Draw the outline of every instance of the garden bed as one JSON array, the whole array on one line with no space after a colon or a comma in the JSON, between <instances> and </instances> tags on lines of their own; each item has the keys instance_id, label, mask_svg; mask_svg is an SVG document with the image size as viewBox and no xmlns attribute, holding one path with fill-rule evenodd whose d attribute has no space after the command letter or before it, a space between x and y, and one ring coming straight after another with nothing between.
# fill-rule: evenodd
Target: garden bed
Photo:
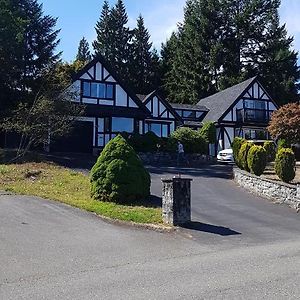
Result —
<instances>
[{"instance_id":1,"label":"garden bed","mask_svg":"<svg viewBox=\"0 0 300 300\"><path fill-rule=\"evenodd\" d=\"M274 168L274 163L269 163L271 164L268 164L262 176L261 177L263 178L272 180L277 182L281 182L281 181L276 174ZM297 162L296 171L296 175L294 179L290 184L295 185L300 184L300 164L298 163Z\"/></svg>"}]
</instances>

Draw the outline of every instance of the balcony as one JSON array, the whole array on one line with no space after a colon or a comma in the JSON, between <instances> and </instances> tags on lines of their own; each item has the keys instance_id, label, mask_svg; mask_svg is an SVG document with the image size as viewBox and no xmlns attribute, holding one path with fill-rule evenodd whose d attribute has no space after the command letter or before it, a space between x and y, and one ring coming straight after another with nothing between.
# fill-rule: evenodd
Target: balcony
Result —
<instances>
[{"instance_id":1,"label":"balcony","mask_svg":"<svg viewBox=\"0 0 300 300\"><path fill-rule=\"evenodd\" d=\"M237 110L237 121L243 123L259 123L268 124L270 120L271 116L271 115L273 111L271 111L260 109L253 109L243 108L245 109L241 109Z\"/></svg>"}]
</instances>

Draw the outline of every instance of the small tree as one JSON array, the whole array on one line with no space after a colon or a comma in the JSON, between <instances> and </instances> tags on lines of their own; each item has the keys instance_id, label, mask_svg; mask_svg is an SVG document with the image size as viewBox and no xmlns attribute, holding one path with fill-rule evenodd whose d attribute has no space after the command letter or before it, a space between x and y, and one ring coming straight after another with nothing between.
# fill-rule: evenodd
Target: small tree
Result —
<instances>
[{"instance_id":1,"label":"small tree","mask_svg":"<svg viewBox=\"0 0 300 300\"><path fill-rule=\"evenodd\" d=\"M279 151L283 148L289 148L291 147L291 143L289 142L285 139L280 139L277 144L277 152Z\"/></svg>"},{"instance_id":2,"label":"small tree","mask_svg":"<svg viewBox=\"0 0 300 300\"><path fill-rule=\"evenodd\" d=\"M291 103L281 107L278 111L275 111L272 115L271 121L268 130L274 139L285 139L291 143L300 143L300 104L295 103Z\"/></svg>"},{"instance_id":3,"label":"small tree","mask_svg":"<svg viewBox=\"0 0 300 300\"><path fill-rule=\"evenodd\" d=\"M240 166L243 170L250 171L248 164L248 159L247 161L248 153L250 149L253 145L253 144L248 142L244 142L241 147L239 151L238 160L239 160Z\"/></svg>"},{"instance_id":4,"label":"small tree","mask_svg":"<svg viewBox=\"0 0 300 300\"><path fill-rule=\"evenodd\" d=\"M241 167L241 164L239 162L239 157L238 157L240 149L242 145L245 141L245 139L239 137L235 137L232 143L232 147L234 160L237 166L240 167Z\"/></svg>"},{"instance_id":5,"label":"small tree","mask_svg":"<svg viewBox=\"0 0 300 300\"><path fill-rule=\"evenodd\" d=\"M267 161L270 162L274 161L275 159L276 153L276 149L275 145L273 141L266 141L263 146L266 151L267 155Z\"/></svg>"},{"instance_id":6,"label":"small tree","mask_svg":"<svg viewBox=\"0 0 300 300\"><path fill-rule=\"evenodd\" d=\"M200 134L205 140L208 144L215 144L216 142L216 127L214 123L215 122L205 122L201 129L200 130Z\"/></svg>"},{"instance_id":7,"label":"small tree","mask_svg":"<svg viewBox=\"0 0 300 300\"><path fill-rule=\"evenodd\" d=\"M119 135L109 142L105 147L91 171L91 194L94 199L104 201L110 201L118 203L128 203L140 201L150 196L150 186L151 182L149 173L144 167L141 161L132 148L121 135Z\"/></svg>"},{"instance_id":8,"label":"small tree","mask_svg":"<svg viewBox=\"0 0 300 300\"><path fill-rule=\"evenodd\" d=\"M251 172L252 173L258 176L262 175L266 167L267 160L267 156L266 151L262 146L253 145L250 149L248 153L248 159L247 157L248 163L248 165Z\"/></svg>"},{"instance_id":9,"label":"small tree","mask_svg":"<svg viewBox=\"0 0 300 300\"><path fill-rule=\"evenodd\" d=\"M206 154L207 152L207 144L203 137L200 135L199 131L194 130L190 128L184 127L180 127L175 131L171 134L171 138L175 139L175 140L180 142L184 145L185 152L189 153L193 153Z\"/></svg>"},{"instance_id":10,"label":"small tree","mask_svg":"<svg viewBox=\"0 0 300 300\"><path fill-rule=\"evenodd\" d=\"M278 177L283 181L287 183L292 181L295 178L296 164L294 152L289 148L283 148L278 151L278 152L276 156L275 163L275 171Z\"/></svg>"}]
</instances>

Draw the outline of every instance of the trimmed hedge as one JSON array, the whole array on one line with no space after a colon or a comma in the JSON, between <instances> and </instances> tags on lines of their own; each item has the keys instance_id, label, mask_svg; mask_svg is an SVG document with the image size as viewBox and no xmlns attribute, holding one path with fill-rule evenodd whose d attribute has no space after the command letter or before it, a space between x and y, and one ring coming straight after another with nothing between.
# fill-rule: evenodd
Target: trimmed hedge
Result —
<instances>
[{"instance_id":1,"label":"trimmed hedge","mask_svg":"<svg viewBox=\"0 0 300 300\"><path fill-rule=\"evenodd\" d=\"M248 166L251 172L252 173L258 176L262 175L266 167L267 161L267 154L265 149L261 146L253 145L250 149L248 153L247 162L248 162Z\"/></svg>"},{"instance_id":2,"label":"trimmed hedge","mask_svg":"<svg viewBox=\"0 0 300 300\"><path fill-rule=\"evenodd\" d=\"M118 136L109 142L105 147L91 171L91 194L94 199L104 201L119 203L131 203L140 201L146 199L150 194L150 186L151 182L149 173L144 167L141 161L133 149L120 134Z\"/></svg>"},{"instance_id":3,"label":"trimmed hedge","mask_svg":"<svg viewBox=\"0 0 300 300\"><path fill-rule=\"evenodd\" d=\"M240 167L241 167L241 165L239 161L239 152L242 145L246 140L242 138L238 137L235 137L232 143L232 147L234 160L237 166Z\"/></svg>"},{"instance_id":4,"label":"trimmed hedge","mask_svg":"<svg viewBox=\"0 0 300 300\"><path fill-rule=\"evenodd\" d=\"M263 146L266 151L267 155L267 161L269 162L273 162L275 160L276 154L276 147L273 141L266 141Z\"/></svg>"},{"instance_id":5,"label":"trimmed hedge","mask_svg":"<svg viewBox=\"0 0 300 300\"><path fill-rule=\"evenodd\" d=\"M247 171L250 172L250 170L248 166L248 160L247 162L248 153L250 149L253 145L252 143L248 142L244 142L241 146L241 147L239 151L238 160L242 169Z\"/></svg>"},{"instance_id":6,"label":"trimmed hedge","mask_svg":"<svg viewBox=\"0 0 300 300\"><path fill-rule=\"evenodd\" d=\"M194 130L190 128L184 127L180 127L175 131L171 134L171 138L182 143L184 147L185 152L188 153L192 153L207 154L207 148L208 150L207 144L205 140L201 135L199 131Z\"/></svg>"},{"instance_id":7,"label":"trimmed hedge","mask_svg":"<svg viewBox=\"0 0 300 300\"><path fill-rule=\"evenodd\" d=\"M296 171L296 162L294 152L289 148L281 148L278 152L276 156L275 163L275 171L277 175L282 181L287 183L292 181L295 177Z\"/></svg>"}]
</instances>

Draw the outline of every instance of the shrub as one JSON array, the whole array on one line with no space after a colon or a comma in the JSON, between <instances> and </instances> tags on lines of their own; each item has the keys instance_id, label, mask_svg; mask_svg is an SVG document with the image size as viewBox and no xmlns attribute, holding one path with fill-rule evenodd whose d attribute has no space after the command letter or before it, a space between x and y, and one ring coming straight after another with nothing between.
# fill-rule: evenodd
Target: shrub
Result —
<instances>
[{"instance_id":1,"label":"shrub","mask_svg":"<svg viewBox=\"0 0 300 300\"><path fill-rule=\"evenodd\" d=\"M267 155L267 161L270 162L274 161L275 159L276 153L276 149L275 145L273 141L266 141L263 146L266 151Z\"/></svg>"},{"instance_id":2,"label":"shrub","mask_svg":"<svg viewBox=\"0 0 300 300\"><path fill-rule=\"evenodd\" d=\"M245 139L239 137L235 137L232 143L232 147L234 160L237 166L239 167L241 166L239 162L239 152L242 145L245 141Z\"/></svg>"},{"instance_id":3,"label":"shrub","mask_svg":"<svg viewBox=\"0 0 300 300\"><path fill-rule=\"evenodd\" d=\"M180 127L175 131L171 134L171 138L177 141L180 141L183 145L186 153L193 153L206 154L207 152L207 144L202 136L201 136L199 131L194 130L190 128L182 127Z\"/></svg>"},{"instance_id":4,"label":"shrub","mask_svg":"<svg viewBox=\"0 0 300 300\"><path fill-rule=\"evenodd\" d=\"M296 164L294 152L289 148L281 148L278 152L276 156L275 163L275 171L278 177L283 181L287 183L292 181L295 177Z\"/></svg>"},{"instance_id":5,"label":"shrub","mask_svg":"<svg viewBox=\"0 0 300 300\"><path fill-rule=\"evenodd\" d=\"M267 154L265 149L261 146L253 145L250 149L248 153L248 159L247 157L248 166L251 172L252 173L258 176L262 175L266 167L267 159Z\"/></svg>"},{"instance_id":6,"label":"shrub","mask_svg":"<svg viewBox=\"0 0 300 300\"><path fill-rule=\"evenodd\" d=\"M285 139L279 139L277 145L277 152L283 148L291 148L291 144Z\"/></svg>"},{"instance_id":7,"label":"shrub","mask_svg":"<svg viewBox=\"0 0 300 300\"><path fill-rule=\"evenodd\" d=\"M156 135L152 132L148 132L147 134L141 135L137 133L131 135L129 134L123 133L121 134L128 142L134 149L135 151L140 152L155 152L157 149L157 144L161 144L161 138Z\"/></svg>"},{"instance_id":8,"label":"shrub","mask_svg":"<svg viewBox=\"0 0 300 300\"><path fill-rule=\"evenodd\" d=\"M241 146L240 150L239 151L238 160L240 164L240 167L244 170L245 170L249 172L250 170L248 166L248 160L247 162L248 153L250 149L253 145L253 144L248 142L244 142Z\"/></svg>"},{"instance_id":9,"label":"shrub","mask_svg":"<svg viewBox=\"0 0 300 300\"><path fill-rule=\"evenodd\" d=\"M91 171L91 193L93 198L97 200L114 202L119 203L130 203L145 199L150 195L150 176L148 172L144 167L141 161L132 148L121 135L119 135L109 142L105 147Z\"/></svg>"},{"instance_id":10,"label":"shrub","mask_svg":"<svg viewBox=\"0 0 300 300\"><path fill-rule=\"evenodd\" d=\"M161 138L160 143L160 151L165 152L176 152L177 150L177 142L174 138L170 137L166 138Z\"/></svg>"},{"instance_id":11,"label":"shrub","mask_svg":"<svg viewBox=\"0 0 300 300\"><path fill-rule=\"evenodd\" d=\"M214 123L212 122L206 122L200 130L200 134L208 144L215 144L216 142L216 128Z\"/></svg>"}]
</instances>

